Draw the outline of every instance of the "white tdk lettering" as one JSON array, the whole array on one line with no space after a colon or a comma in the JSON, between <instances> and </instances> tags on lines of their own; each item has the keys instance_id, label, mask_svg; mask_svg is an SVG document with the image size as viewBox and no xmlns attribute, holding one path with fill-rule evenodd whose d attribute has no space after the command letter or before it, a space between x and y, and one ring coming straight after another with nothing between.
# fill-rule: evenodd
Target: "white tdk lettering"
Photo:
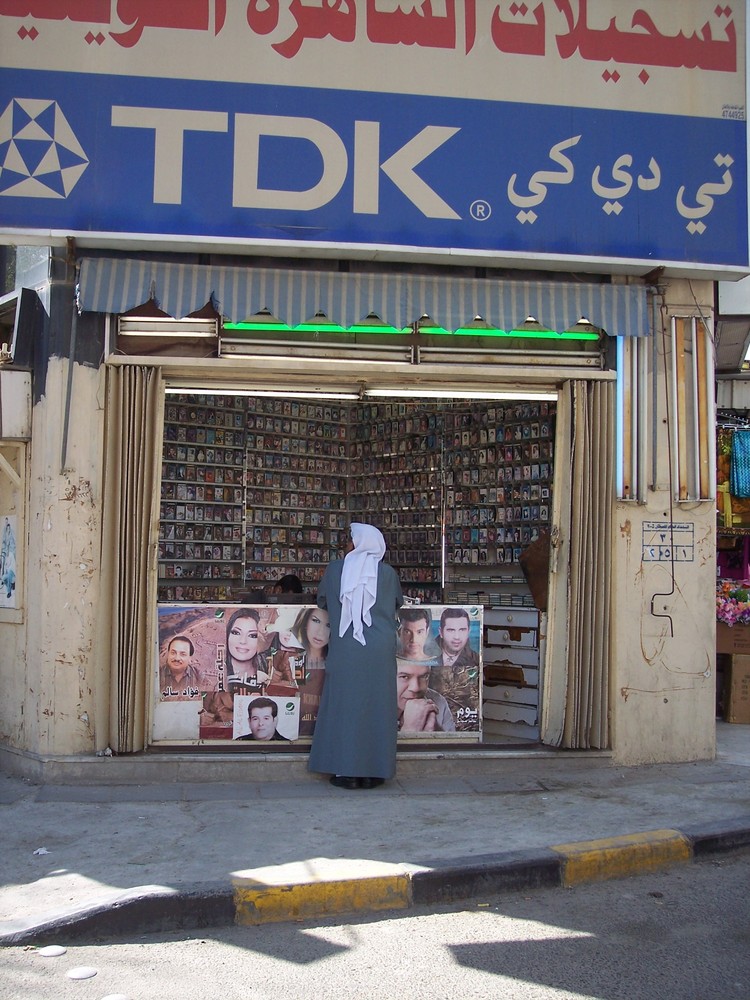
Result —
<instances>
[{"instance_id":1,"label":"white tdk lettering","mask_svg":"<svg viewBox=\"0 0 750 1000\"><path fill-rule=\"evenodd\" d=\"M184 149L184 135L185 131L228 132L228 114L221 112L211 112L141 107L112 106L112 126L154 130L154 169L153 202L157 204L181 204Z\"/></svg>"},{"instance_id":2,"label":"white tdk lettering","mask_svg":"<svg viewBox=\"0 0 750 1000\"><path fill-rule=\"evenodd\" d=\"M348 166L348 157L342 140L329 126L309 118L238 114L235 117L235 132L233 202L234 207L252 208L311 210L321 207L331 201L340 190L345 180ZM293 191L259 187L260 139L262 135L305 139L314 144L320 152L323 162L322 174L317 183L306 190Z\"/></svg>"},{"instance_id":3,"label":"white tdk lettering","mask_svg":"<svg viewBox=\"0 0 750 1000\"><path fill-rule=\"evenodd\" d=\"M343 141L330 127L314 119L304 118L237 114L235 121L235 141L233 205L237 207L312 210L327 204L340 192L347 175L348 157ZM379 210L379 176L381 170L424 215L430 218L457 219L461 217L415 173L415 167L460 130L456 128L428 126L380 164L380 126L378 122L356 121L354 138L353 209L356 214L377 214ZM316 146L322 158L322 173L316 184L302 192L259 187L260 139L262 135L283 136L308 140Z\"/></svg>"},{"instance_id":4,"label":"white tdk lettering","mask_svg":"<svg viewBox=\"0 0 750 1000\"><path fill-rule=\"evenodd\" d=\"M241 114L235 115L235 130L232 203L234 207L311 211L328 204L339 194L347 178L349 159L343 140L330 126L312 118ZM379 214L381 171L427 218L456 219L461 218L415 171L422 162L460 130L452 127L427 126L381 163L380 158L380 122L357 120L354 124L353 175L353 211L357 214ZM185 132L228 132L227 113L160 108L112 106L112 126L154 130L154 167L153 200L155 204L182 204ZM323 162L320 175L312 186L295 190L260 187L261 139L264 135L305 140L316 148Z\"/></svg>"},{"instance_id":5,"label":"white tdk lettering","mask_svg":"<svg viewBox=\"0 0 750 1000\"><path fill-rule=\"evenodd\" d=\"M356 121L355 129L354 212L364 214L377 214L379 210L379 170L383 171L411 202L428 218L455 219L461 218L441 197L414 172L414 168L458 132L458 128L427 126L385 161L379 164L379 140L380 126L378 122Z\"/></svg>"}]
</instances>

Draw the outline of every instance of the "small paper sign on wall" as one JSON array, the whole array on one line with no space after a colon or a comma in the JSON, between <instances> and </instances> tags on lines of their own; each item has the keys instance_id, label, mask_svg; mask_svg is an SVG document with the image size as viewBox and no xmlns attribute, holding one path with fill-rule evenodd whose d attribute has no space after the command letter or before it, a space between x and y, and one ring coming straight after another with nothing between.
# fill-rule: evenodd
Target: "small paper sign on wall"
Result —
<instances>
[{"instance_id":1,"label":"small paper sign on wall","mask_svg":"<svg viewBox=\"0 0 750 1000\"><path fill-rule=\"evenodd\" d=\"M0 608L8 608L15 609L17 605L16 584L16 557L17 517L13 515L4 515L2 519L2 524L0 528Z\"/></svg>"}]
</instances>

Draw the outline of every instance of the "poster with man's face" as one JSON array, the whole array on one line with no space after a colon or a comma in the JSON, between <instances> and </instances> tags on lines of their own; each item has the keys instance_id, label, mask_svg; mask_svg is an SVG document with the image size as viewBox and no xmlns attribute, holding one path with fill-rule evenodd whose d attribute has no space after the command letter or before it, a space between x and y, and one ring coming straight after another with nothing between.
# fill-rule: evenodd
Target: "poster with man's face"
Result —
<instances>
[{"instance_id":1,"label":"poster with man's face","mask_svg":"<svg viewBox=\"0 0 750 1000\"><path fill-rule=\"evenodd\" d=\"M397 688L399 731L400 737L409 738L480 732L481 709L482 637L483 610L481 606L437 605L410 605L402 608L399 614L397 641Z\"/></svg>"},{"instance_id":2,"label":"poster with man's face","mask_svg":"<svg viewBox=\"0 0 750 1000\"><path fill-rule=\"evenodd\" d=\"M270 697L258 694L254 696L237 695L234 701L233 739L253 743L270 743L291 742L297 738L299 730L299 697Z\"/></svg>"},{"instance_id":3,"label":"poster with man's face","mask_svg":"<svg viewBox=\"0 0 750 1000\"><path fill-rule=\"evenodd\" d=\"M155 716L158 720L158 738L174 739L189 738L204 741L245 739L247 743L307 739L312 736L325 677L325 662L330 632L327 612L311 605L209 605L165 604L158 606L158 655L155 667ZM271 700L277 711L274 715L267 704L252 725L247 713L248 700L261 697ZM185 703L195 703L194 717ZM275 727L264 717L271 713ZM253 737L253 726L259 735Z\"/></svg>"}]
</instances>

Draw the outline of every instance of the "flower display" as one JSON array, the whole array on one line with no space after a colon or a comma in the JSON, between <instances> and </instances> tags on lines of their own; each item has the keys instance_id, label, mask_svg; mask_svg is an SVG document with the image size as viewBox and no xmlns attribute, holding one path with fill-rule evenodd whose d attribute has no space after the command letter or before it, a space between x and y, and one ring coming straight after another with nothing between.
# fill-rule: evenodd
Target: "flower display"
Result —
<instances>
[{"instance_id":1,"label":"flower display","mask_svg":"<svg viewBox=\"0 0 750 1000\"><path fill-rule=\"evenodd\" d=\"M732 626L736 624L750 624L750 586L739 585L736 581L723 581L717 585L716 602L716 613L717 621Z\"/></svg>"}]
</instances>

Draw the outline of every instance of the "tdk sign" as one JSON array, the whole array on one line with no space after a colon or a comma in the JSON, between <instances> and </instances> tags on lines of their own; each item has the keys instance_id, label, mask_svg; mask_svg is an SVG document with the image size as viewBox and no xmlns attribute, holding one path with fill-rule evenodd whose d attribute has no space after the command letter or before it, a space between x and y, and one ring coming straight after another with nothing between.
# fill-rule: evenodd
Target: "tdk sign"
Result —
<instances>
[{"instance_id":1,"label":"tdk sign","mask_svg":"<svg viewBox=\"0 0 750 1000\"><path fill-rule=\"evenodd\" d=\"M343 140L333 128L318 120L306 117L238 113L233 116L234 139L232 204L235 208L278 210L313 211L329 204L340 193L351 169L353 188L353 213L364 215L379 214L381 171L426 218L455 220L461 217L416 171L420 165L459 132L458 128L427 125L385 159L381 159L380 122L355 120L351 161ZM223 112L123 106L113 106L111 122L116 128L148 129L154 133L154 164L153 203L181 205L185 136L190 132L227 133L230 127L230 116ZM314 183L302 191L261 186L261 142L264 137L304 140L316 149L322 161L322 169Z\"/></svg>"},{"instance_id":2,"label":"tdk sign","mask_svg":"<svg viewBox=\"0 0 750 1000\"><path fill-rule=\"evenodd\" d=\"M0 241L21 232L85 235L91 243L112 236L138 246L163 237L202 247L206 239L225 248L284 245L420 250L448 255L479 253L497 259L580 258L656 260L745 267L747 259L747 134L744 120L701 118L701 142L696 146L694 117L417 94L44 71L0 68L0 93L16 96L0 105Z\"/></svg>"}]
</instances>

